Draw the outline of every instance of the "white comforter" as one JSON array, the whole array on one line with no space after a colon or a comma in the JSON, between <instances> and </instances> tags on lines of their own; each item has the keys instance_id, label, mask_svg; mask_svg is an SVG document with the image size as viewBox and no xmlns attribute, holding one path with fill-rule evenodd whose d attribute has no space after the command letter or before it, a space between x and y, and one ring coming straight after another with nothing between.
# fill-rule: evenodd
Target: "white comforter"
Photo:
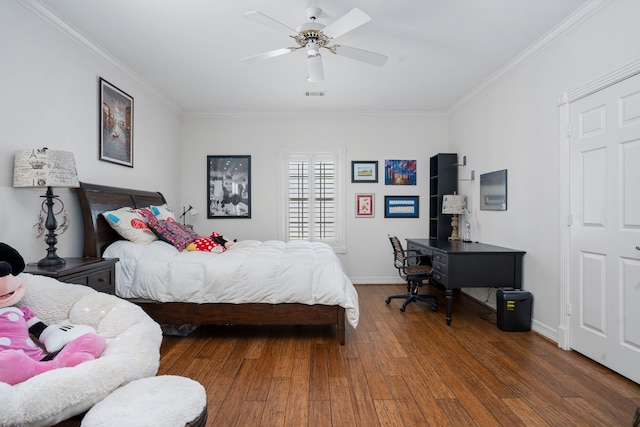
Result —
<instances>
[{"instance_id":1,"label":"white comforter","mask_svg":"<svg viewBox=\"0 0 640 427\"><path fill-rule=\"evenodd\" d=\"M124 298L141 298L164 302L231 303L292 303L338 305L345 308L347 321L355 328L359 318L358 295L352 283L344 272L341 262L331 247L323 243L300 241L265 241L245 240L237 242L232 248L221 254L195 251L179 251L174 247L162 241L155 241L145 246L122 240L111 244L104 253L103 257L116 257L121 260L116 265L117 295Z\"/></svg>"}]
</instances>

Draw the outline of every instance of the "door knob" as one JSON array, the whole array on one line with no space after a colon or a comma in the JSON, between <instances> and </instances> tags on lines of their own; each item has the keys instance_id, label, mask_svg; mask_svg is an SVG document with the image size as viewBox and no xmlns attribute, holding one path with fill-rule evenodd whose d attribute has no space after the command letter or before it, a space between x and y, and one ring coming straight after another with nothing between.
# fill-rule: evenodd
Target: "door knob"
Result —
<instances>
[{"instance_id":1,"label":"door knob","mask_svg":"<svg viewBox=\"0 0 640 427\"><path fill-rule=\"evenodd\" d=\"M636 246L636 250L640 250L640 246Z\"/></svg>"}]
</instances>

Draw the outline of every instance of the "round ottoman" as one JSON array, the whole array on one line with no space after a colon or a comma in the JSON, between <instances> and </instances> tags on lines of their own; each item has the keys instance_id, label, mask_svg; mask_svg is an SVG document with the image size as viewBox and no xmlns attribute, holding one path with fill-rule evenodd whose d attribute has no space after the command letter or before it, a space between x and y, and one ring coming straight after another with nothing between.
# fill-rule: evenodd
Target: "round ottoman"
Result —
<instances>
[{"instance_id":1,"label":"round ottoman","mask_svg":"<svg viewBox=\"0 0 640 427\"><path fill-rule=\"evenodd\" d=\"M207 402L205 388L198 382L185 377L165 375L136 380L116 390L90 409L82 420L81 426L88 427L110 427L119 425L147 427L180 427L184 426L195 427L205 426L207 417Z\"/></svg>"}]
</instances>

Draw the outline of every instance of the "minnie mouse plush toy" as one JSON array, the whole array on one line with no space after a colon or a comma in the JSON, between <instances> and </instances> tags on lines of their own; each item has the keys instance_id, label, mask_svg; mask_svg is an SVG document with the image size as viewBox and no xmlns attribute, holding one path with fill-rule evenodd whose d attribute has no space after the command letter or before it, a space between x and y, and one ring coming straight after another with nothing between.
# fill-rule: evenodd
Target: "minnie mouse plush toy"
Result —
<instances>
[{"instance_id":1,"label":"minnie mouse plush toy","mask_svg":"<svg viewBox=\"0 0 640 427\"><path fill-rule=\"evenodd\" d=\"M17 275L24 270L25 264L23 258L16 250L4 243L0 243L0 381L13 385L50 370L65 367L72 367L100 356L104 350L106 342L92 327L84 325L52 325L48 326L38 319L33 311L27 307L15 307L25 294L26 285L22 277Z\"/></svg>"}]
</instances>

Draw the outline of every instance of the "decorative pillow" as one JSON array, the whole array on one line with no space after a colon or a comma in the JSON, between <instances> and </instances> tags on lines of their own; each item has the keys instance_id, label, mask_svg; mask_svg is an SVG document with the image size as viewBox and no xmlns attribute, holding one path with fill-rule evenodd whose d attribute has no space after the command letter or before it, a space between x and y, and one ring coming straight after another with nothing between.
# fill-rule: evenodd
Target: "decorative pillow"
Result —
<instances>
[{"instance_id":1,"label":"decorative pillow","mask_svg":"<svg viewBox=\"0 0 640 427\"><path fill-rule=\"evenodd\" d=\"M148 224L149 226L160 239L176 247L179 251L183 251L189 244L193 242L199 237L197 233L191 229L177 222L168 220L158 220L157 222Z\"/></svg>"},{"instance_id":2,"label":"decorative pillow","mask_svg":"<svg viewBox=\"0 0 640 427\"><path fill-rule=\"evenodd\" d=\"M120 235L124 238L135 243L142 244L147 244L158 239L148 226L142 216L138 214L135 210L129 207L124 207L116 210L104 212L102 214L112 228Z\"/></svg>"},{"instance_id":3,"label":"decorative pillow","mask_svg":"<svg viewBox=\"0 0 640 427\"><path fill-rule=\"evenodd\" d=\"M150 208L138 208L140 209L136 209L136 212L145 220L147 224L151 224L155 223L159 220L158 219L155 215Z\"/></svg>"},{"instance_id":4,"label":"decorative pillow","mask_svg":"<svg viewBox=\"0 0 640 427\"><path fill-rule=\"evenodd\" d=\"M156 206L152 205L148 207L158 220L165 220L174 222L176 221L176 217L173 211L169 208L167 204L164 204L160 206Z\"/></svg>"}]
</instances>

